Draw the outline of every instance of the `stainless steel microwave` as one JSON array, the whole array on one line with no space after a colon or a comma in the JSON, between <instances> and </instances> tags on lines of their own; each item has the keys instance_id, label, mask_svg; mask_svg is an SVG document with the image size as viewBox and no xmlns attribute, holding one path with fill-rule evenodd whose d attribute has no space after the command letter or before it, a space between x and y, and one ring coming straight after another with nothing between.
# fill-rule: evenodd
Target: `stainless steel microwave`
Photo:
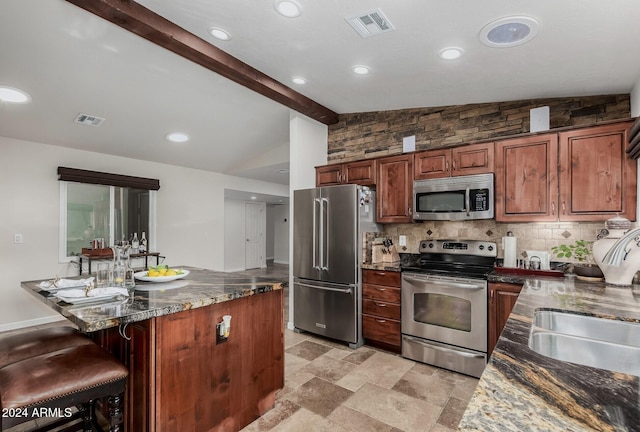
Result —
<instances>
[{"instance_id":1,"label":"stainless steel microwave","mask_svg":"<svg viewBox=\"0 0 640 432\"><path fill-rule=\"evenodd\" d=\"M413 198L414 220L460 220L493 219L495 214L494 191L494 174L483 174L414 181Z\"/></svg>"}]
</instances>

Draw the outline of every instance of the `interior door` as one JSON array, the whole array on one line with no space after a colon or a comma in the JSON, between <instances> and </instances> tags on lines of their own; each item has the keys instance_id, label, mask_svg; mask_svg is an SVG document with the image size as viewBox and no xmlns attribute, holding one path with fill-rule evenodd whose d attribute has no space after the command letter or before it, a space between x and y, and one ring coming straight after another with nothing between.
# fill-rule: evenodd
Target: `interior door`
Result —
<instances>
[{"instance_id":1,"label":"interior door","mask_svg":"<svg viewBox=\"0 0 640 432\"><path fill-rule=\"evenodd\" d=\"M265 237L264 233L266 224L266 203L245 203L245 235L246 239L245 250L245 269L259 268L266 265L265 250Z\"/></svg>"}]
</instances>

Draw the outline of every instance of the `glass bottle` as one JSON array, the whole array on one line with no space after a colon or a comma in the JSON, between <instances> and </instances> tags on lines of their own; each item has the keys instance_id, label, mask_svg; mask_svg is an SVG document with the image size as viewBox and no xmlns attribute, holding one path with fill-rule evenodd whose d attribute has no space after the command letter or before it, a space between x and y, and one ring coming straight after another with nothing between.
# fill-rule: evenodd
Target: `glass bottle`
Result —
<instances>
[{"instance_id":1,"label":"glass bottle","mask_svg":"<svg viewBox=\"0 0 640 432\"><path fill-rule=\"evenodd\" d=\"M142 236L139 243L139 253L146 253L147 251L147 244L146 233L144 232L142 232Z\"/></svg>"},{"instance_id":2,"label":"glass bottle","mask_svg":"<svg viewBox=\"0 0 640 432\"><path fill-rule=\"evenodd\" d=\"M139 240L136 232L133 237L131 243L132 254L133 253L138 253L139 251Z\"/></svg>"}]
</instances>

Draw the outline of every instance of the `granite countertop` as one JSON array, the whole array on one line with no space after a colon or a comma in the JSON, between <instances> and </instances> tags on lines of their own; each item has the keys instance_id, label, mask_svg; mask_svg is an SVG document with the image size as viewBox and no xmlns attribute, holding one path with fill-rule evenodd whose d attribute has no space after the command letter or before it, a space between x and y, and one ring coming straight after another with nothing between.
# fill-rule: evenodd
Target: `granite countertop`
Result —
<instances>
[{"instance_id":1,"label":"granite countertop","mask_svg":"<svg viewBox=\"0 0 640 432\"><path fill-rule=\"evenodd\" d=\"M537 353L528 347L529 334L534 312L538 309L564 310L606 318L640 322L640 286L623 287L564 278L523 278L523 289L459 425L460 431L594 431L640 431L640 377L556 360Z\"/></svg>"},{"instance_id":2,"label":"granite countertop","mask_svg":"<svg viewBox=\"0 0 640 432\"><path fill-rule=\"evenodd\" d=\"M133 296L123 300L105 300L82 304L71 305L55 297L55 293L48 292L39 287L41 280L21 282L22 287L41 301L78 326L81 331L90 332L197 308L275 290L282 289L282 283L266 278L241 276L198 268L177 266L190 272L185 278L170 282L158 283L136 281L136 288ZM67 279L80 279L80 277Z\"/></svg>"},{"instance_id":3,"label":"granite countertop","mask_svg":"<svg viewBox=\"0 0 640 432\"><path fill-rule=\"evenodd\" d=\"M403 267L411 266L412 265L416 265L416 261L419 260L420 256L419 254L404 253L399 253L400 261L391 262L369 263L362 263L360 268L365 269L383 271L388 271L401 272Z\"/></svg>"}]
</instances>

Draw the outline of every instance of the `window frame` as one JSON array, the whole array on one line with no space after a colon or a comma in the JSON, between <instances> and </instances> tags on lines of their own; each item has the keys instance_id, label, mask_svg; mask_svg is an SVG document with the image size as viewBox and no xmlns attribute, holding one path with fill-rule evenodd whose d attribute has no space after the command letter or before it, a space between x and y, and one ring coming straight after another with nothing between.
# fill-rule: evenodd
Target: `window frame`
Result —
<instances>
[{"instance_id":1,"label":"window frame","mask_svg":"<svg viewBox=\"0 0 640 432\"><path fill-rule=\"evenodd\" d=\"M67 263L80 260L78 256L67 256L67 231L68 225L67 221L68 211L68 195L67 188L69 181L59 180L60 197L59 206L59 238L58 259L59 263ZM149 190L149 219L148 223L149 229L147 233L148 246L148 250L152 251L156 249L157 204L157 190ZM110 220L109 229L109 238L104 240L110 245L115 235L115 226L114 222L115 214L115 187L128 187L122 186L104 185L109 187L109 216ZM82 184L91 185L91 183L86 183L78 182Z\"/></svg>"}]
</instances>

